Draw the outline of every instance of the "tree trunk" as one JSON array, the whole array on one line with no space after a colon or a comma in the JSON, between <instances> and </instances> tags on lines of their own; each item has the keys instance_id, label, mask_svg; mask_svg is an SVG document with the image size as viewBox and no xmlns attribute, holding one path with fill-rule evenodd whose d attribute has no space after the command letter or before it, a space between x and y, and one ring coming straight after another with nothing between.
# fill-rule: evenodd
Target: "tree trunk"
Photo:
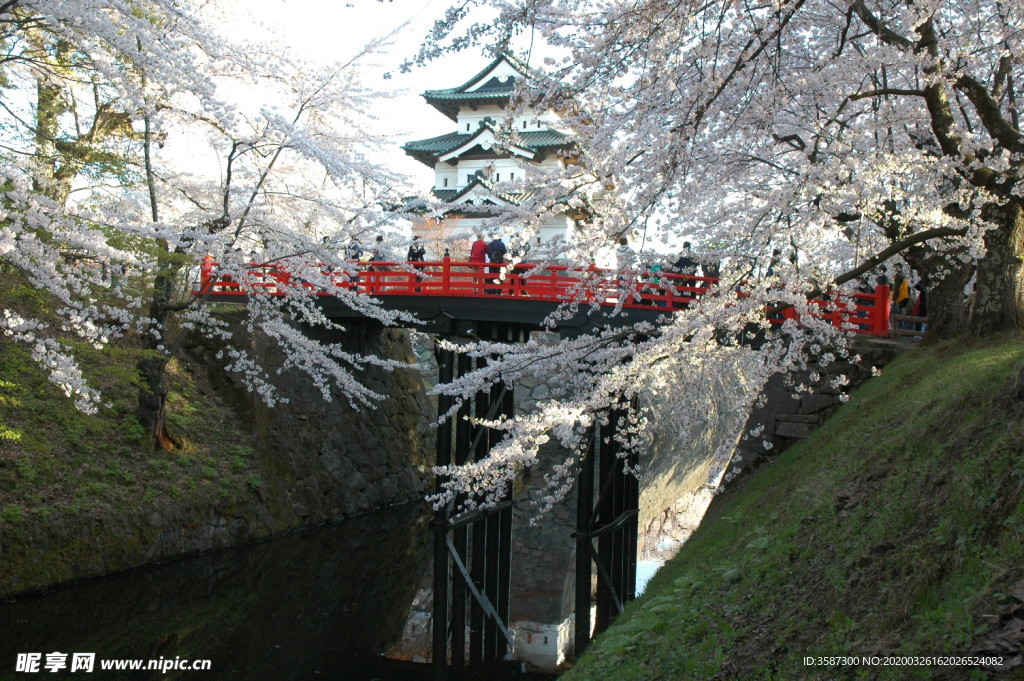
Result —
<instances>
[{"instance_id":1,"label":"tree trunk","mask_svg":"<svg viewBox=\"0 0 1024 681\"><path fill-rule=\"evenodd\" d=\"M975 335L983 335L1018 330L1024 320L1024 228L1024 207L1015 200L1003 205L988 204L983 211L983 218L996 225L986 232L984 239L987 251L984 257L978 262L974 295L968 310L966 330Z\"/></svg>"},{"instance_id":2,"label":"tree trunk","mask_svg":"<svg viewBox=\"0 0 1024 681\"><path fill-rule=\"evenodd\" d=\"M71 191L73 177L61 176L58 170L61 154L57 147L57 140L61 138L60 119L68 113L66 83L60 82L45 68L36 72L35 140L33 190L64 206ZM53 45L48 45L42 32L34 31L28 35L33 47L45 56L44 61L49 63L49 68L59 68L67 63L71 49L69 43L60 39Z\"/></svg>"},{"instance_id":3,"label":"tree trunk","mask_svg":"<svg viewBox=\"0 0 1024 681\"><path fill-rule=\"evenodd\" d=\"M139 362L137 367L142 381L139 392L137 415L139 422L146 430L148 438L154 449L170 450L175 448L175 440L168 432L165 416L166 397L168 391L166 381L166 359L162 357L148 357Z\"/></svg>"},{"instance_id":4,"label":"tree trunk","mask_svg":"<svg viewBox=\"0 0 1024 681\"><path fill-rule=\"evenodd\" d=\"M141 381L136 415L140 423L145 429L154 448L166 450L174 449L180 442L168 431L165 415L167 393L166 368L168 360L168 325L176 268L170 274L162 273L156 275L149 313L150 331L145 340L145 349L151 351L137 365Z\"/></svg>"},{"instance_id":5,"label":"tree trunk","mask_svg":"<svg viewBox=\"0 0 1024 681\"><path fill-rule=\"evenodd\" d=\"M937 252L932 248L918 246L910 249L906 255L907 260L914 271L925 277L925 284L928 320L926 337L929 341L955 337L964 333L967 316L967 302L964 290L974 271L973 263L964 263L957 258L958 251Z\"/></svg>"}]
</instances>

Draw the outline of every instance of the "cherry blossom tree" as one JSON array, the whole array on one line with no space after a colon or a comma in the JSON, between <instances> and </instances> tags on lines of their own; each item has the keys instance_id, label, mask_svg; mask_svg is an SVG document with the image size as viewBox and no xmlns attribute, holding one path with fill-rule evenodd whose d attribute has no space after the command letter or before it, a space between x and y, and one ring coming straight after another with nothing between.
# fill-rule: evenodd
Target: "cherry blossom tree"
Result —
<instances>
[{"instance_id":1,"label":"cherry blossom tree","mask_svg":"<svg viewBox=\"0 0 1024 681\"><path fill-rule=\"evenodd\" d=\"M844 338L812 322L770 336L758 349L720 341L741 338L760 322L752 310L777 303L800 305L797 295L815 295L874 272L879 264L905 263L928 280L930 335L983 334L1019 328L1024 317L1024 217L1021 185L1024 157L1019 105L1024 68L1024 15L1015 4L998 0L780 0L768 3L661 0L467 0L450 6L411 65L469 47L488 50L514 49L538 68L537 80L521 89L521 105L557 108L578 136L580 153L561 174L534 180L535 203L518 207L528 222L570 191L591 196L596 210L584 243L596 249L629 234L655 252L678 251L684 240L692 241L700 258L724 263L721 294L772 271L769 283L746 287L753 297L742 304L715 304L709 299L663 326L630 337L617 332L575 341L561 351L534 354L539 375L571 376L580 389L575 398L549 405L538 415L500 425L515 434L488 461L471 468L449 469L451 493L467 491L534 459L529 443L557 433L570 448L582 446L579 425L641 389L661 394L660 418L684 421L701 418L697 387L740 356L748 390L735 408L748 406L770 373L806 364L808 357L842 351ZM513 374L526 363L522 349L483 349L506 358L488 370ZM452 391L463 390L480 375L463 379Z\"/></svg>"},{"instance_id":2,"label":"cherry blossom tree","mask_svg":"<svg viewBox=\"0 0 1024 681\"><path fill-rule=\"evenodd\" d=\"M579 189L589 181L615 185L601 206L601 230L610 238L632 230L676 240L687 234L704 247L719 246L727 256L767 258L774 248L796 253L810 266L822 267L820 284L842 283L887 259L904 258L937 283L949 272L959 285L936 291L941 313L957 307L965 328L982 333L1019 326L1022 301L1020 184L1022 143L1018 111L1023 14L1012 3L961 0L820 2L797 0L774 3L616 2L473 0L455 5L439 23L419 59L468 45L547 44L557 48L542 61L549 76L548 103L566 109L581 140L583 170L572 174ZM484 7L491 8L485 22L472 21ZM969 297L962 294L966 279L974 279Z\"/></svg>"},{"instance_id":3,"label":"cherry blossom tree","mask_svg":"<svg viewBox=\"0 0 1024 681\"><path fill-rule=\"evenodd\" d=\"M338 328L323 316L308 286L332 286L322 264L338 262L338 247L352 235L387 228L397 215L384 209L402 181L369 159L381 141L365 131L368 90L359 83L357 64L384 44L379 40L332 68L314 68L293 58L280 45L231 41L210 27L228 24L225 6L181 0L159 0L142 6L103 0L25 1L4 3L0 23L8 49L3 74L12 95L5 100L4 168L7 179L0 256L7 267L57 299L59 326L6 309L0 327L6 337L25 344L83 409L96 409L103 399L87 385L62 334L75 334L99 346L130 331L140 334L146 352L139 364L141 381L138 416L157 446L175 446L164 418L166 364L179 347L183 334L193 331L221 337L227 344L224 361L269 402L279 399L268 369L232 338L228 323L199 296L192 295L200 259L208 254L240 282L249 277L252 263L286 263L294 284L283 298L250 295L244 330L263 333L281 346L286 366L305 371L327 399L337 387L357 406L382 398L360 384L353 372L369 361L391 368L396 362L350 355L331 343L311 341L298 330L304 324ZM366 299L342 292L354 306L382 319L394 317Z\"/></svg>"}]
</instances>

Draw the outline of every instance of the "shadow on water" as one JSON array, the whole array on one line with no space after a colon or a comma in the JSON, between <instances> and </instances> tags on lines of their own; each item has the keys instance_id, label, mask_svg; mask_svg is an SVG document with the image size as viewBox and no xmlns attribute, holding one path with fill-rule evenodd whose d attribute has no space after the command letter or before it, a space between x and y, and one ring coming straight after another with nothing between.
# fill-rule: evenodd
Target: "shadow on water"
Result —
<instances>
[{"instance_id":1,"label":"shadow on water","mask_svg":"<svg viewBox=\"0 0 1024 681\"><path fill-rule=\"evenodd\" d=\"M0 605L0 679L60 678L65 679L235 679L247 681L304 681L312 679L358 681L427 678L422 669L403 665L383 666L376 656L394 643L401 634L405 617L430 559L428 512L423 506L407 505L296 533L256 545L223 550L72 585L53 593ZM112 659L175 660L210 659L210 671L101 671L99 662ZM68 653L68 667L58 672L16 673L17 653L46 653ZM70 653L96 653L95 671L70 673Z\"/></svg>"}]
</instances>

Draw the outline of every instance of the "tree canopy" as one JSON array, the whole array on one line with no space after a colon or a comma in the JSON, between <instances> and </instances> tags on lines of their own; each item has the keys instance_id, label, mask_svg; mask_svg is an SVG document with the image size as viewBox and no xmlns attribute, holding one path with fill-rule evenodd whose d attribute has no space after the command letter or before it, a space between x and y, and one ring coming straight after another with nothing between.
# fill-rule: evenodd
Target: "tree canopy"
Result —
<instances>
[{"instance_id":1,"label":"tree canopy","mask_svg":"<svg viewBox=\"0 0 1024 681\"><path fill-rule=\"evenodd\" d=\"M581 154L537 191L532 214L541 214L554 198L591 188L597 215L587 227L595 247L628 235L643 243L649 260L690 240L699 259L724 265L722 290L771 270L770 287L752 291L760 306L795 292L819 293L848 283L883 263L909 265L929 291L929 334L987 333L1018 328L1024 318L1024 217L1021 186L1024 152L1020 123L1020 88L1024 75L1024 16L1016 4L997 0L781 0L775 2L660 0L469 0L451 6L414 62L471 46L514 50L544 69L548 81L522 92L522 104L554 106L579 136ZM579 383L585 399L551 406L547 425L568 423L643 390L660 394L659 417L686 423L707 416L695 392L730 361L746 361L751 400L767 374L843 348L841 339L811 324L773 336L758 351L721 342L723 338L741 338L754 320L748 307L704 301L692 314L678 314L670 325L622 343L585 339L586 350L567 349L558 356L559 366ZM487 473L451 470L466 490ZM509 460L522 462L533 455L509 445Z\"/></svg>"},{"instance_id":2,"label":"tree canopy","mask_svg":"<svg viewBox=\"0 0 1024 681\"><path fill-rule=\"evenodd\" d=\"M551 437L582 457L586 425L643 392L659 397L659 416L687 428L708 417L702 387L724 370L735 372L743 389L731 408L748 409L770 374L843 353L850 339L813 318L764 336L766 304L807 309L807 295L841 286L885 261L905 261L928 283L931 334L986 333L1018 327L1022 319L1024 223L1019 95L1024 72L1024 19L1015 3L984 0L780 0L776 2L661 0L462 0L441 16L414 62L469 48L516 51L537 69L535 81L519 91L518 105L555 108L580 141L562 169L531 175L528 201L492 218L525 239L553 212L585 205L593 217L581 225L573 256L588 259L627 235L640 244L636 267L693 243L695 258L722 271L720 291L660 326L608 331L550 346L468 342L458 349L490 360L488 366L436 391L460 397L530 372L571 388L563 399L541 403L536 412L494 425L509 432L487 461L450 473L450 493L506 485ZM162 423L164 365L185 330L230 336L224 321L188 289L204 254L212 254L224 272L242 276L255 251L260 261L285 261L304 283L327 286L321 268L351 236L392 225L401 182L372 160L379 142L363 124L369 90L359 80L358 59L334 68L313 67L270 43L247 44L219 32L218 3L162 0L142 4L89 0L10 0L0 6L0 87L0 169L4 174L4 219L0 227L0 261L58 301L58 324L13 307L2 312L0 335L27 345L82 408L97 408L102 398L84 382L64 333L101 345L119 334L138 333L145 341L139 416L157 442L174 445ZM333 328L304 286L282 299L250 295L247 325L270 336L326 397L335 387L360 406L381 398L355 380L352 370L366 360L300 334L296 322ZM276 397L269 370L236 343L224 360L271 403ZM643 435L644 415L636 412L619 437L634 446ZM550 476L551 498L564 490L572 458ZM367 299L339 291L367 314L395 321ZM134 287L112 281L123 265L134 275ZM741 283L749 297L738 300L730 294Z\"/></svg>"},{"instance_id":3,"label":"tree canopy","mask_svg":"<svg viewBox=\"0 0 1024 681\"><path fill-rule=\"evenodd\" d=\"M78 371L72 346L76 338L100 345L129 333L143 340L139 418L161 446L174 446L163 420L164 368L186 333L195 330L229 340L228 327L202 297L191 296L201 258L210 253L224 271L242 277L249 263L287 261L297 281L327 282L318 264L331 261L350 236L387 228L397 217L384 207L399 195L400 180L372 158L382 141L367 129L367 102L373 92L361 83L358 64L381 47L383 38L354 51L348 62L325 67L301 61L268 41L246 43L225 31L233 4L164 0L144 4L89 1L12 0L0 6L0 28L5 49L1 64L4 92L0 114L0 169L4 174L6 211L0 233L0 255L6 271L53 295L55 320L26 309L6 309L0 323L2 335L27 345L82 409L97 409L102 400ZM380 398L353 378L353 368L376 358L353 357L333 346L299 337L296 322L331 327L303 287L296 285L285 300L250 297L247 324L280 344L288 364L306 372L327 398L335 388L359 406ZM270 402L277 399L268 368L253 359L244 342L228 345L224 362ZM352 301L372 314L383 314L369 300Z\"/></svg>"},{"instance_id":4,"label":"tree canopy","mask_svg":"<svg viewBox=\"0 0 1024 681\"><path fill-rule=\"evenodd\" d=\"M933 0L929 2L784 0L776 3L606 0L601 2L472 0L451 8L419 58L470 45L554 45L543 62L550 79L547 101L566 110L586 152L559 182L579 187L598 182L604 190L597 227L607 239L631 232L676 249L687 235L702 249L739 259L766 258L775 248L793 253L805 276L840 283L886 258L903 257L936 282L952 268L974 279L970 312L958 291L941 307L958 308L968 327L981 331L1015 327L1020 322L1020 189L1022 151L1019 105L1024 17L1014 4L997 1ZM497 14L495 21L473 22L484 6ZM955 256L935 261L933 253Z\"/></svg>"}]
</instances>

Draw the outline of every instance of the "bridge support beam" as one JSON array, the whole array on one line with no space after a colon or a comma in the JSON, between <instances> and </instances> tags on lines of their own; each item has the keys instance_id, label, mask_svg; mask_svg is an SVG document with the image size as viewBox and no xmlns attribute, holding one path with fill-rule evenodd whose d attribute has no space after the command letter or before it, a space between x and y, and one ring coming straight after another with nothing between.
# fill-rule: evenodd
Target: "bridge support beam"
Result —
<instances>
[{"instance_id":1,"label":"bridge support beam","mask_svg":"<svg viewBox=\"0 0 1024 681\"><path fill-rule=\"evenodd\" d=\"M464 511L465 498L461 497L434 513L433 639L433 681L461 678L467 669L480 669L502 661L510 651L513 639L509 626L512 541L512 491L491 510ZM581 465L578 481L575 581L575 651L578 656L588 646L592 632L603 631L614 617L621 613L625 602L635 597L639 494L639 483L630 470L635 463L614 436L629 416L625 405L610 411L594 425L590 447ZM437 464L443 465L483 460L504 435L478 423L515 415L513 386L498 382L462 403L454 415L437 428ZM435 350L441 383L448 383L486 366L487 358L472 358L436 345ZM480 325L476 335L489 341L522 342L528 340L529 330L512 325ZM450 412L455 399L441 395L438 400L438 415ZM596 572L596 604L593 622L590 613ZM437 489L441 490L445 480L438 478Z\"/></svg>"},{"instance_id":2,"label":"bridge support beam","mask_svg":"<svg viewBox=\"0 0 1024 681\"><path fill-rule=\"evenodd\" d=\"M627 417L626 409L609 410L605 423L595 423L591 447L581 463L578 480L576 545L575 624L574 646L576 655L580 656L589 644L592 630L591 600L595 567L597 578L593 634L605 630L613 618L621 613L626 602L635 598L636 582L639 494L639 481L629 470L635 465L634 454L626 455L614 436L620 425Z\"/></svg>"},{"instance_id":3,"label":"bridge support beam","mask_svg":"<svg viewBox=\"0 0 1024 681\"><path fill-rule=\"evenodd\" d=\"M465 668L480 668L501 661L510 651L512 640L509 624L512 536L511 489L495 508L484 511L462 511L464 496L434 513L433 631L432 635L433 679L437 681L461 677ZM512 386L499 382L464 402L453 417L439 425L437 436L437 465L482 460L501 439L502 433L475 423L469 419L496 420L514 415L514 398ZM473 359L449 349L435 347L440 383L449 382L486 365L486 358ZM518 327L494 324L478 330L478 335L491 340L522 342L528 339L528 331ZM453 398L441 395L438 400L438 415L447 414L455 404ZM438 478L437 489L441 491L444 480Z\"/></svg>"}]
</instances>

